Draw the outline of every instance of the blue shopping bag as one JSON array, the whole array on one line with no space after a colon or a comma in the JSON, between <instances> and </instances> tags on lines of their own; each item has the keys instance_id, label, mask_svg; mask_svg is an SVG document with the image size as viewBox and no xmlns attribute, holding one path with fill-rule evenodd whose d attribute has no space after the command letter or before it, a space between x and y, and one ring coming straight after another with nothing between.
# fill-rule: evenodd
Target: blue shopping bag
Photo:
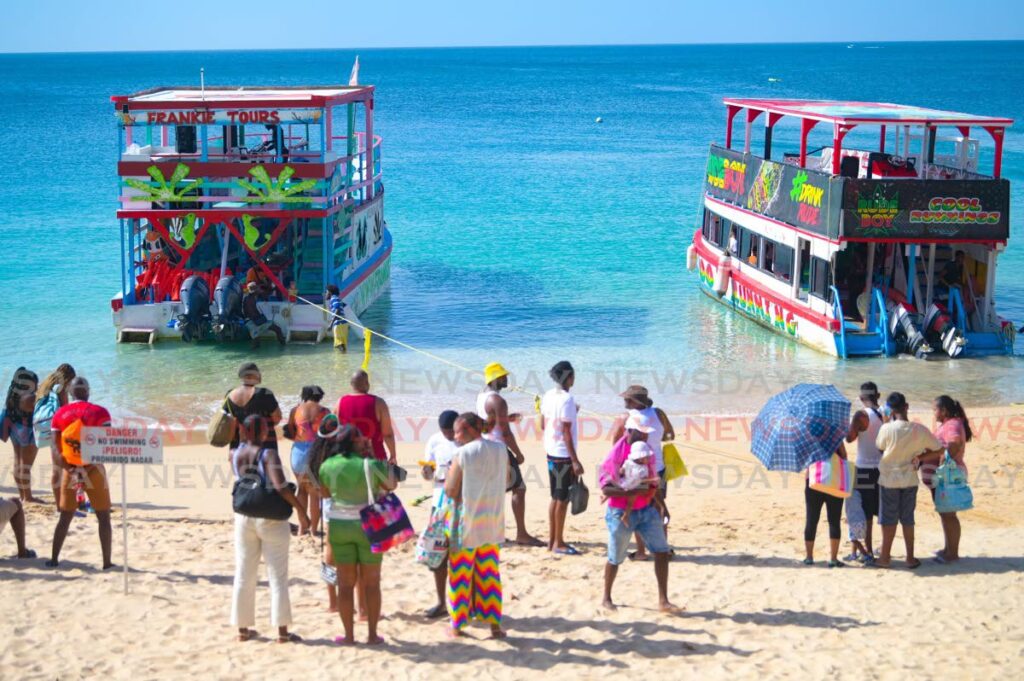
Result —
<instances>
[{"instance_id":1,"label":"blue shopping bag","mask_svg":"<svg viewBox=\"0 0 1024 681\"><path fill-rule=\"evenodd\" d=\"M963 471L950 456L947 450L940 466L936 469L933 478L935 493L934 500L937 513L951 513L963 511L973 508L973 495Z\"/></svg>"}]
</instances>

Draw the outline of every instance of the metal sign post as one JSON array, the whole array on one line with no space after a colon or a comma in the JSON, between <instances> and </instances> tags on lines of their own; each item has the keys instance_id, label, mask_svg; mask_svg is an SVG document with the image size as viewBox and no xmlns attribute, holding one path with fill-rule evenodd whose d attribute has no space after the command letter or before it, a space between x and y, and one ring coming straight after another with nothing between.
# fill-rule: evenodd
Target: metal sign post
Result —
<instances>
[{"instance_id":1,"label":"metal sign post","mask_svg":"<svg viewBox=\"0 0 1024 681\"><path fill-rule=\"evenodd\" d=\"M85 464L119 463L121 472L121 493L123 540L123 593L128 594L128 534L127 511L127 464L161 464L163 460L162 438L159 431L151 428L131 426L83 427L81 444L82 458Z\"/></svg>"}]
</instances>

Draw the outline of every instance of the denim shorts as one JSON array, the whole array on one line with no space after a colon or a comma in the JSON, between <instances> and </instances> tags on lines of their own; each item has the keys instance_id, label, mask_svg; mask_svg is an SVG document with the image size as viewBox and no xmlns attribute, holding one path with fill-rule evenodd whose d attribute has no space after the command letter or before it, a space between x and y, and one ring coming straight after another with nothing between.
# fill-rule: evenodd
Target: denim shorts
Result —
<instances>
[{"instance_id":1,"label":"denim shorts","mask_svg":"<svg viewBox=\"0 0 1024 681\"><path fill-rule=\"evenodd\" d=\"M913 527L915 523L915 510L918 487L896 488L889 488L882 486L879 490L879 522L882 526L901 524L906 527Z\"/></svg>"},{"instance_id":2,"label":"denim shorts","mask_svg":"<svg viewBox=\"0 0 1024 681\"><path fill-rule=\"evenodd\" d=\"M625 524L622 519L624 510L609 507L606 512L606 522L609 532L608 552L607 554L608 562L614 565L620 565L625 561L633 532L639 533L649 552L656 554L670 552L668 545L662 518L653 504L643 508L632 511L629 518L629 525Z\"/></svg>"}]
</instances>

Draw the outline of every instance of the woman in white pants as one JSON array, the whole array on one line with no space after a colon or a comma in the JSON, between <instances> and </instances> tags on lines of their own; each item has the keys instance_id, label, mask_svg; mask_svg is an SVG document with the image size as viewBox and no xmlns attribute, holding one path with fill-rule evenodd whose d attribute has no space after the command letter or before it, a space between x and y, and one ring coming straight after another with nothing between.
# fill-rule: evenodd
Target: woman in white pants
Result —
<instances>
[{"instance_id":1,"label":"woman in white pants","mask_svg":"<svg viewBox=\"0 0 1024 681\"><path fill-rule=\"evenodd\" d=\"M288 520L274 520L235 513L235 543L236 561L232 605L232 625L238 627L238 641L247 641L257 637L257 632L251 628L255 623L255 593L258 580L258 568L261 555L266 565L271 594L271 625L278 628L278 643L296 642L301 640L297 635L289 633L288 628L292 621L288 585L288 551L291 534ZM308 520L292 489L285 480L277 450L262 447L268 427L266 419L258 415L250 415L240 427L241 444L230 456L236 479L241 479L244 471L254 468L258 471L261 484L273 488L280 497L295 509L304 525L308 525Z\"/></svg>"}]
</instances>

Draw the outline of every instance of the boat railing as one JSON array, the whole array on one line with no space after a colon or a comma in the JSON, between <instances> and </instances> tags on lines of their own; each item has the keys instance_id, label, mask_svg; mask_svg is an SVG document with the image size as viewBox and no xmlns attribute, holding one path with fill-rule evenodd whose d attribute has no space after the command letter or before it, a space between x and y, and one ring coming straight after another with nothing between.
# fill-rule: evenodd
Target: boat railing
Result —
<instances>
[{"instance_id":1,"label":"boat railing","mask_svg":"<svg viewBox=\"0 0 1024 681\"><path fill-rule=\"evenodd\" d=\"M872 298L868 328L874 330L881 335L882 341L882 348L885 355L890 356L895 353L895 346L890 329L888 314L888 310L886 306L884 297L881 290L877 288L873 288L871 298Z\"/></svg>"},{"instance_id":2,"label":"boat railing","mask_svg":"<svg viewBox=\"0 0 1024 681\"><path fill-rule=\"evenodd\" d=\"M839 358L847 358L845 321L841 301L841 297L837 288L833 285L829 287L831 299L833 315L838 322L839 331L837 337L837 349Z\"/></svg>"},{"instance_id":3,"label":"boat railing","mask_svg":"<svg viewBox=\"0 0 1024 681\"><path fill-rule=\"evenodd\" d=\"M368 190L372 184L374 196L382 190L381 161L381 137L374 136L374 166L372 175L367 171L365 136L360 132L357 136L356 153L336 158L335 174L341 173L340 183L335 177L319 178L300 177L295 171L311 162L308 158L298 157L292 162L274 164L210 157L205 162L196 157L175 156L138 163L138 168L121 167L122 174L133 173L120 180L121 192L118 200L123 211L165 211L172 212L248 208L255 214L263 210L297 209L320 210L361 205L371 196Z\"/></svg>"}]
</instances>

